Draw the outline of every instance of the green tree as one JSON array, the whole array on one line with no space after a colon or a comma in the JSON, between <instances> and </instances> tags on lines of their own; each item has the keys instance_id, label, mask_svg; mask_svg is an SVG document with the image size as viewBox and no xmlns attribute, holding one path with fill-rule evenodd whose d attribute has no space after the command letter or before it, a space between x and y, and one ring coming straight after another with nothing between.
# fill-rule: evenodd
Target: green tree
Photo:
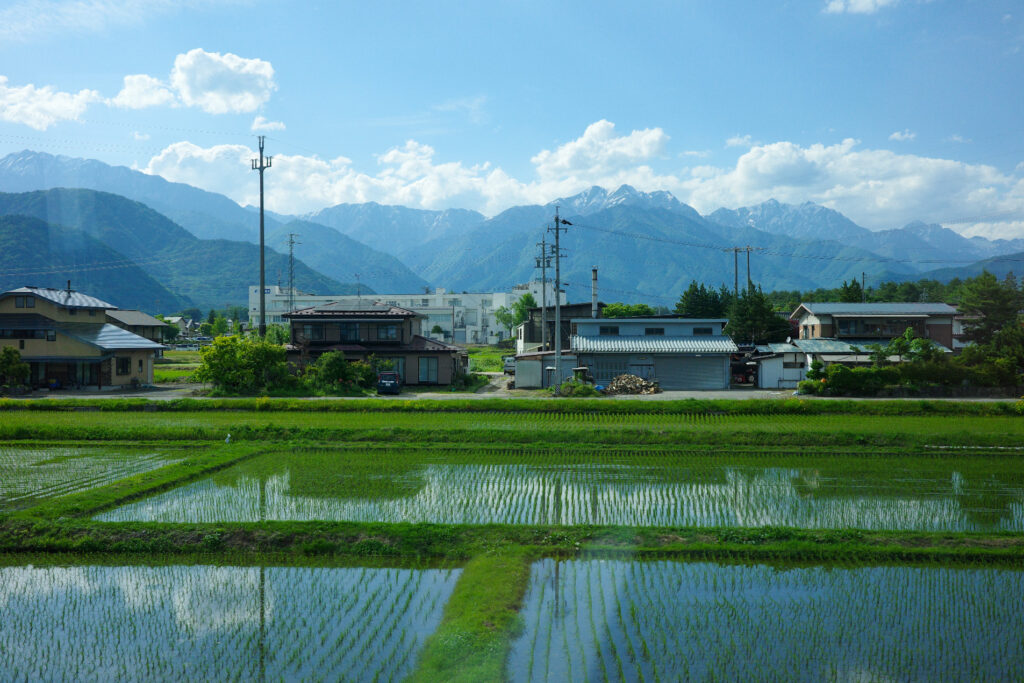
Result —
<instances>
[{"instance_id":1,"label":"green tree","mask_svg":"<svg viewBox=\"0 0 1024 683\"><path fill-rule=\"evenodd\" d=\"M982 345L990 343L997 332L1018 322L1018 314L1021 307L1021 294L1019 290L1008 285L1007 281L1000 282L994 275L985 270L977 277L965 281L961 288L960 312L966 316L964 323L964 335L966 339Z\"/></svg>"},{"instance_id":2,"label":"green tree","mask_svg":"<svg viewBox=\"0 0 1024 683\"><path fill-rule=\"evenodd\" d=\"M201 364L194 374L198 381L211 383L221 391L240 394L253 394L290 385L294 381L289 373L285 351L282 347L256 338L245 338L237 336L217 337L212 344L201 349Z\"/></svg>"},{"instance_id":3,"label":"green tree","mask_svg":"<svg viewBox=\"0 0 1024 683\"><path fill-rule=\"evenodd\" d=\"M515 320L515 315L512 310L504 306L502 306L495 310L494 315L496 322L508 331L511 336L513 329L516 325Z\"/></svg>"},{"instance_id":4,"label":"green tree","mask_svg":"<svg viewBox=\"0 0 1024 683\"><path fill-rule=\"evenodd\" d=\"M210 310L207 316L206 322L213 324L215 321L216 317L216 313L214 309L210 309Z\"/></svg>"},{"instance_id":5,"label":"green tree","mask_svg":"<svg viewBox=\"0 0 1024 683\"><path fill-rule=\"evenodd\" d=\"M704 286L703 282L699 285L696 281L692 281L687 289L681 296L675 307L675 313L689 318L710 319L725 317L732 297L724 287L718 291Z\"/></svg>"},{"instance_id":6,"label":"green tree","mask_svg":"<svg viewBox=\"0 0 1024 683\"><path fill-rule=\"evenodd\" d=\"M513 327L517 326L529 318L529 308L536 308L538 305L532 293L528 292L513 303L512 308L514 319Z\"/></svg>"},{"instance_id":7,"label":"green tree","mask_svg":"<svg viewBox=\"0 0 1024 683\"><path fill-rule=\"evenodd\" d=\"M619 302L615 302L607 305L601 312L602 317L607 318L626 318L657 315L657 311L649 305L641 303L637 304L627 304Z\"/></svg>"},{"instance_id":8,"label":"green tree","mask_svg":"<svg viewBox=\"0 0 1024 683\"><path fill-rule=\"evenodd\" d=\"M323 354L313 363L308 366L303 376L304 383L313 390L325 394L342 394L359 392L372 386L377 373L370 363L346 360L344 353L339 351L332 351Z\"/></svg>"},{"instance_id":9,"label":"green tree","mask_svg":"<svg viewBox=\"0 0 1024 683\"><path fill-rule=\"evenodd\" d=\"M212 336L224 336L228 334L229 326L227 319L223 317L217 316L212 325Z\"/></svg>"},{"instance_id":10,"label":"green tree","mask_svg":"<svg viewBox=\"0 0 1024 683\"><path fill-rule=\"evenodd\" d=\"M768 299L759 287L748 286L733 303L730 309L728 324L725 331L734 341L758 344L783 341L792 333L788 321L775 313Z\"/></svg>"},{"instance_id":11,"label":"green tree","mask_svg":"<svg viewBox=\"0 0 1024 683\"><path fill-rule=\"evenodd\" d=\"M860 303L863 299L863 290L860 283L854 277L849 283L844 281L840 289L839 298L841 302L848 303Z\"/></svg>"},{"instance_id":12,"label":"green tree","mask_svg":"<svg viewBox=\"0 0 1024 683\"><path fill-rule=\"evenodd\" d=\"M171 342L179 336L180 330L177 325L167 323L165 327L162 328L162 339L166 342ZM157 314L155 318L166 323L164 316Z\"/></svg>"},{"instance_id":13,"label":"green tree","mask_svg":"<svg viewBox=\"0 0 1024 683\"><path fill-rule=\"evenodd\" d=\"M0 349L0 384L5 385L18 385L26 383L30 374L30 368L29 364L22 361L19 351L13 347L5 346Z\"/></svg>"},{"instance_id":14,"label":"green tree","mask_svg":"<svg viewBox=\"0 0 1024 683\"><path fill-rule=\"evenodd\" d=\"M438 324L434 324L430 331L431 334L443 334L443 328Z\"/></svg>"},{"instance_id":15,"label":"green tree","mask_svg":"<svg viewBox=\"0 0 1024 683\"><path fill-rule=\"evenodd\" d=\"M202 322L199 327L199 336L209 337L213 336L213 324L209 322Z\"/></svg>"},{"instance_id":16,"label":"green tree","mask_svg":"<svg viewBox=\"0 0 1024 683\"><path fill-rule=\"evenodd\" d=\"M289 343L290 339L289 329L285 325L279 324L271 324L267 326L266 333L266 341L273 344L282 345Z\"/></svg>"},{"instance_id":17,"label":"green tree","mask_svg":"<svg viewBox=\"0 0 1024 683\"><path fill-rule=\"evenodd\" d=\"M201 309L193 307L194 308L188 308L181 311L177 314L187 320L199 321L203 316Z\"/></svg>"}]
</instances>

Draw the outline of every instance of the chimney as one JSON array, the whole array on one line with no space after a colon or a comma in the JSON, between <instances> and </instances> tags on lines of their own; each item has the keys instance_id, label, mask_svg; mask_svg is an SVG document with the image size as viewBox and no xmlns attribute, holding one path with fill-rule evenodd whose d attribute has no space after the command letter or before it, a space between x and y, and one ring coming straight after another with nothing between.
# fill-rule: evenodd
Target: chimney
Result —
<instances>
[{"instance_id":1,"label":"chimney","mask_svg":"<svg viewBox=\"0 0 1024 683\"><path fill-rule=\"evenodd\" d=\"M598 318L598 305L597 282L597 266L592 267L592 318Z\"/></svg>"},{"instance_id":2,"label":"chimney","mask_svg":"<svg viewBox=\"0 0 1024 683\"><path fill-rule=\"evenodd\" d=\"M71 287L71 279L67 280L67 293L70 294L72 290Z\"/></svg>"}]
</instances>

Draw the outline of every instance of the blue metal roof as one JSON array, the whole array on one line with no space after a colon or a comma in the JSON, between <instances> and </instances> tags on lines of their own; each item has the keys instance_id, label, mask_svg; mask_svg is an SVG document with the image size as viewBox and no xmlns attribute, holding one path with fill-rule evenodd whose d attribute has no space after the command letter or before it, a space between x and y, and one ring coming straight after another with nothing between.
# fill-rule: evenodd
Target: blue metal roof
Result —
<instances>
[{"instance_id":1,"label":"blue metal roof","mask_svg":"<svg viewBox=\"0 0 1024 683\"><path fill-rule=\"evenodd\" d=\"M571 349L578 353L736 353L739 349L729 336L607 336L595 337L573 336L570 342Z\"/></svg>"},{"instance_id":2,"label":"blue metal roof","mask_svg":"<svg viewBox=\"0 0 1024 683\"><path fill-rule=\"evenodd\" d=\"M0 297L6 297L12 295L21 295L30 294L49 301L65 308L117 309L117 306L73 290L34 287L28 286L5 292Z\"/></svg>"},{"instance_id":3,"label":"blue metal roof","mask_svg":"<svg viewBox=\"0 0 1024 683\"><path fill-rule=\"evenodd\" d=\"M106 350L135 349L162 349L164 346L111 324L71 323L59 323L54 326L58 331L85 343Z\"/></svg>"},{"instance_id":4,"label":"blue metal roof","mask_svg":"<svg viewBox=\"0 0 1024 683\"><path fill-rule=\"evenodd\" d=\"M882 316L905 315L954 315L957 311L956 307L943 303L866 303L806 302L800 304L797 310L801 307L815 315L861 315L865 316L878 315Z\"/></svg>"}]
</instances>

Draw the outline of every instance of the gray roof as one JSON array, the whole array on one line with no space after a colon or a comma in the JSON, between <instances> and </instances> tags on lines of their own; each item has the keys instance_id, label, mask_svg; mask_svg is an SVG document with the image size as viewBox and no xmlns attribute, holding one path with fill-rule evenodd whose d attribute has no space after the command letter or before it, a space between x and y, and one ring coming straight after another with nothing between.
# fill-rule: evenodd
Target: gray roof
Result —
<instances>
[{"instance_id":1,"label":"gray roof","mask_svg":"<svg viewBox=\"0 0 1024 683\"><path fill-rule=\"evenodd\" d=\"M790 317L795 317L802 308L815 315L860 315L867 316L874 315L883 316L906 315L954 315L957 311L956 307L943 303L842 303L828 302L824 303L810 302L803 302Z\"/></svg>"},{"instance_id":2,"label":"gray roof","mask_svg":"<svg viewBox=\"0 0 1024 683\"><path fill-rule=\"evenodd\" d=\"M322 305L300 309L282 314L283 318L330 317L341 317L349 319L366 318L393 318L397 317L406 318L413 317L426 318L421 313L393 305L344 302L332 302Z\"/></svg>"},{"instance_id":3,"label":"gray roof","mask_svg":"<svg viewBox=\"0 0 1024 683\"><path fill-rule=\"evenodd\" d=\"M606 336L594 337L572 336L570 343L571 349L579 353L729 353L737 353L738 348L729 336Z\"/></svg>"},{"instance_id":4,"label":"gray roof","mask_svg":"<svg viewBox=\"0 0 1024 683\"><path fill-rule=\"evenodd\" d=\"M869 351L870 345L877 344L884 346L889 343L890 339L852 339L843 341L832 339L801 339L793 340L793 344L803 353L818 354L846 354ZM930 340L935 347L944 352L951 352L948 348L934 341Z\"/></svg>"},{"instance_id":5,"label":"gray roof","mask_svg":"<svg viewBox=\"0 0 1024 683\"><path fill-rule=\"evenodd\" d=\"M756 347L757 351L761 353L772 353L776 354L783 353L795 353L799 351L793 344L787 343L768 343L770 344L758 345Z\"/></svg>"},{"instance_id":6,"label":"gray roof","mask_svg":"<svg viewBox=\"0 0 1024 683\"><path fill-rule=\"evenodd\" d=\"M118 321L126 325L135 326L153 326L157 327L168 326L167 323L145 313L137 310L126 309L110 310L106 312L107 317Z\"/></svg>"},{"instance_id":7,"label":"gray roof","mask_svg":"<svg viewBox=\"0 0 1024 683\"><path fill-rule=\"evenodd\" d=\"M160 349L166 348L162 345L134 334L115 325L109 324L77 323L58 323L53 326L59 331L85 343L106 350L133 349Z\"/></svg>"},{"instance_id":8,"label":"gray roof","mask_svg":"<svg viewBox=\"0 0 1024 683\"><path fill-rule=\"evenodd\" d=\"M62 307L73 308L116 309L117 306L73 290L33 287L23 287L0 294L0 297L29 294L48 300Z\"/></svg>"}]
</instances>

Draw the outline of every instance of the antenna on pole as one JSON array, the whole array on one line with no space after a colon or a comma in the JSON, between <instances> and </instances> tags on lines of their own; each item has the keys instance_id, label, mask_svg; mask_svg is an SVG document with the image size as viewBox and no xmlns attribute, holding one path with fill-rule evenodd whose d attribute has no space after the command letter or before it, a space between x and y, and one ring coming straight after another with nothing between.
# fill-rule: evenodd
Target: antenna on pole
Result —
<instances>
[{"instance_id":1,"label":"antenna on pole","mask_svg":"<svg viewBox=\"0 0 1024 683\"><path fill-rule=\"evenodd\" d=\"M266 338L266 294L265 271L265 245L264 222L264 171L272 165L272 157L264 157L264 150L265 136L258 136L259 159L252 159L252 170L259 171L260 213L259 245L260 249L260 317L258 329L258 333L261 338Z\"/></svg>"},{"instance_id":2,"label":"antenna on pole","mask_svg":"<svg viewBox=\"0 0 1024 683\"><path fill-rule=\"evenodd\" d=\"M294 311L294 246L301 243L294 239L300 234L296 233L289 233L288 246L289 244L289 289L288 300L289 312Z\"/></svg>"}]
</instances>

